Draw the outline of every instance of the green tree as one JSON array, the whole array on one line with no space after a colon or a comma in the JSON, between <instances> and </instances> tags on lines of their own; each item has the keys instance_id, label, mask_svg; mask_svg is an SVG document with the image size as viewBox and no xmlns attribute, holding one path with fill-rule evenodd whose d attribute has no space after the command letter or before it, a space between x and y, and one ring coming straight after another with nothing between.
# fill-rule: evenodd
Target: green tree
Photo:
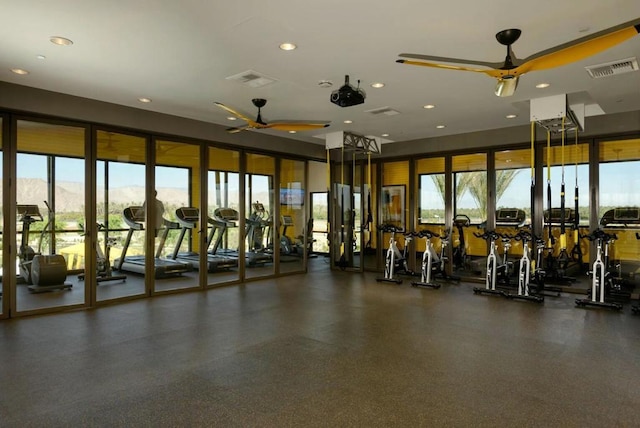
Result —
<instances>
[{"instance_id":1,"label":"green tree","mask_svg":"<svg viewBox=\"0 0 640 428\"><path fill-rule=\"evenodd\" d=\"M456 204L464 194L469 191L474 200L481 219L486 219L487 183L487 175L485 171L475 171L456 174ZM496 172L496 200L498 201L505 192L520 171L521 170L500 170ZM434 183L443 201L445 200L444 175L438 174L431 176Z\"/></svg>"}]
</instances>

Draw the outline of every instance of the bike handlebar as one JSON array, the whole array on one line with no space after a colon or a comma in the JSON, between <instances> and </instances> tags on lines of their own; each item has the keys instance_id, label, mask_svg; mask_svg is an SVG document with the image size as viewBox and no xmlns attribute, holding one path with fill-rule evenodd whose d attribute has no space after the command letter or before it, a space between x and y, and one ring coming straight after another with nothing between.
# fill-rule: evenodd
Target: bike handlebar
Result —
<instances>
[{"instance_id":1,"label":"bike handlebar","mask_svg":"<svg viewBox=\"0 0 640 428\"><path fill-rule=\"evenodd\" d=\"M402 233L405 231L404 228L399 227L394 225L386 224L381 224L383 225L378 225L377 228L383 232L394 233Z\"/></svg>"},{"instance_id":2,"label":"bike handlebar","mask_svg":"<svg viewBox=\"0 0 640 428\"><path fill-rule=\"evenodd\" d=\"M597 229L590 234L584 235L578 235L582 239L588 239L589 241L593 241L601 239L606 242L614 241L618 239L616 233L610 234L606 232L601 229ZM637 238L639 233L636 233Z\"/></svg>"}]
</instances>

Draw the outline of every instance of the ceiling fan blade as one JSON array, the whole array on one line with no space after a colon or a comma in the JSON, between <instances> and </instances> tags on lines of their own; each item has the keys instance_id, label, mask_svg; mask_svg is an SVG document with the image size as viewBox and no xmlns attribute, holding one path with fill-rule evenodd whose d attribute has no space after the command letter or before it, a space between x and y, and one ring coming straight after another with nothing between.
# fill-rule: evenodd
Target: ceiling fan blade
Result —
<instances>
[{"instance_id":1,"label":"ceiling fan blade","mask_svg":"<svg viewBox=\"0 0 640 428\"><path fill-rule=\"evenodd\" d=\"M404 58L406 58L427 61L431 61L444 62L458 64L478 65L487 67L492 68L499 68L503 66L503 62L490 62L471 60L452 58L419 54L403 53L397 55Z\"/></svg>"},{"instance_id":2,"label":"ceiling fan blade","mask_svg":"<svg viewBox=\"0 0 640 428\"><path fill-rule=\"evenodd\" d=\"M306 131L325 128L329 126L329 123L307 123L285 122L274 122L260 127L278 130L283 131Z\"/></svg>"},{"instance_id":3,"label":"ceiling fan blade","mask_svg":"<svg viewBox=\"0 0 640 428\"><path fill-rule=\"evenodd\" d=\"M251 119L239 112L223 104L218 102L214 102L215 105L223 109L236 117L246 121L249 122L253 122Z\"/></svg>"},{"instance_id":4,"label":"ceiling fan blade","mask_svg":"<svg viewBox=\"0 0 640 428\"><path fill-rule=\"evenodd\" d=\"M495 76L497 70L499 72L501 71L507 73L508 70L482 69L480 69L443 64L426 62L418 61L404 60L400 59L395 61L398 63L420 66L438 68L453 70L467 71L476 72L487 74L493 77L500 77L498 72L498 76Z\"/></svg>"},{"instance_id":5,"label":"ceiling fan blade","mask_svg":"<svg viewBox=\"0 0 640 428\"><path fill-rule=\"evenodd\" d=\"M639 34L640 32L640 23L630 24L629 23L618 26L555 47L533 55L525 59L523 63L518 67L520 74L532 71L550 69L579 61L599 53L619 44Z\"/></svg>"},{"instance_id":6,"label":"ceiling fan blade","mask_svg":"<svg viewBox=\"0 0 640 428\"><path fill-rule=\"evenodd\" d=\"M250 128L248 127L244 126L246 127L241 127L229 128L228 127L227 132L232 134L234 133L238 133L248 129Z\"/></svg>"}]
</instances>

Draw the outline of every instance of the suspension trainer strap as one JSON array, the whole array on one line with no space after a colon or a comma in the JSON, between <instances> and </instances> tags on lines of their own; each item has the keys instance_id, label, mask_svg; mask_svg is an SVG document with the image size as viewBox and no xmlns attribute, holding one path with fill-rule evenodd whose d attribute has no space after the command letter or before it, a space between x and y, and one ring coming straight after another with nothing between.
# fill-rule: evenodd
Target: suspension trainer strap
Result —
<instances>
[{"instance_id":1,"label":"suspension trainer strap","mask_svg":"<svg viewBox=\"0 0 640 428\"><path fill-rule=\"evenodd\" d=\"M344 195L344 143L341 149L341 183L340 187L341 197L341 241L339 267L346 267L345 244L345 229L344 222L345 224Z\"/></svg>"},{"instance_id":2,"label":"suspension trainer strap","mask_svg":"<svg viewBox=\"0 0 640 428\"><path fill-rule=\"evenodd\" d=\"M531 156L530 158L531 162L531 180L530 199L530 203L531 231L533 235L536 230L534 221L535 217L535 193L536 188L535 177L535 157L534 153L535 143L535 123L533 120L531 123L531 150L530 148Z\"/></svg>"},{"instance_id":3,"label":"suspension trainer strap","mask_svg":"<svg viewBox=\"0 0 640 428\"><path fill-rule=\"evenodd\" d=\"M547 161L546 159L547 167L547 200L548 216L547 220L548 238L548 242L547 246L551 247L555 244L555 240L552 231L552 207L551 184L551 145L550 143L551 139L549 130L547 130Z\"/></svg>"},{"instance_id":4,"label":"suspension trainer strap","mask_svg":"<svg viewBox=\"0 0 640 428\"><path fill-rule=\"evenodd\" d=\"M578 128L576 128L575 135L575 181L574 204L575 213L574 218L573 236L574 244L574 249L573 254L576 260L580 263L582 262L582 255L579 238L579 225L580 221L579 208L579 196L578 173Z\"/></svg>"},{"instance_id":5,"label":"suspension trainer strap","mask_svg":"<svg viewBox=\"0 0 640 428\"><path fill-rule=\"evenodd\" d=\"M373 222L372 209L372 203L371 199L372 195L371 188L371 152L368 152L367 182L368 189L367 200L368 204L367 208L368 212L367 217L367 228L371 231L371 226ZM371 240L369 238L369 243Z\"/></svg>"},{"instance_id":6,"label":"suspension trainer strap","mask_svg":"<svg viewBox=\"0 0 640 428\"><path fill-rule=\"evenodd\" d=\"M565 213L565 176L564 172L565 166L565 116L562 117L561 142L561 146L562 178L561 185L560 202L561 206L560 209L561 213L560 234L560 249L565 251L566 247L566 236Z\"/></svg>"}]
</instances>

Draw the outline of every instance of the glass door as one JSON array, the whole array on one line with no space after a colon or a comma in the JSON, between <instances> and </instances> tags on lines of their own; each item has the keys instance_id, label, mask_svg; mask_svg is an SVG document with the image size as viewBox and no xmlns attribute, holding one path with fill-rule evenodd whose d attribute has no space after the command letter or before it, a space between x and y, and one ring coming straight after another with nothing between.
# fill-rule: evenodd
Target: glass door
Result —
<instances>
[{"instance_id":1,"label":"glass door","mask_svg":"<svg viewBox=\"0 0 640 428\"><path fill-rule=\"evenodd\" d=\"M329 212L328 205L328 192L313 192L311 195L310 218L309 222L312 222L312 231L311 254L324 255L329 255L328 227Z\"/></svg>"},{"instance_id":2,"label":"glass door","mask_svg":"<svg viewBox=\"0 0 640 428\"><path fill-rule=\"evenodd\" d=\"M476 237L473 232L482 233L478 228L485 228L487 223L487 197L488 193L487 172L487 155L483 153L452 156L453 185L453 221L454 229L452 233L453 261L454 268L463 276L476 276L484 270L487 253L488 245L484 239Z\"/></svg>"},{"instance_id":3,"label":"glass door","mask_svg":"<svg viewBox=\"0 0 640 428\"><path fill-rule=\"evenodd\" d=\"M446 256L450 259L451 229L447 228L446 214L445 167L445 157L420 159L416 160L416 176L418 193L415 218L417 222L416 233L425 230L438 234L438 238L430 238L429 242L433 246L435 253L441 257ZM415 238L413 246L417 269L420 269L427 244L426 238ZM443 241L445 246L443 250Z\"/></svg>"},{"instance_id":4,"label":"glass door","mask_svg":"<svg viewBox=\"0 0 640 428\"><path fill-rule=\"evenodd\" d=\"M276 230L277 225L273 217L279 214L276 211L275 185L274 181L275 171L275 160L272 156L248 153L246 157L245 196L245 209L246 215L244 232L246 265L245 278L251 278L274 275L275 271L274 266L274 258L279 256L279 244L275 244Z\"/></svg>"},{"instance_id":5,"label":"glass door","mask_svg":"<svg viewBox=\"0 0 640 428\"><path fill-rule=\"evenodd\" d=\"M216 264L214 268L209 270L207 277L207 284L215 286L240 280L240 241L245 235L241 232L240 215L240 181L239 169L240 153L236 151L210 147L208 151L209 164L207 173L208 185L207 208L208 206L207 256L213 260Z\"/></svg>"},{"instance_id":6,"label":"glass door","mask_svg":"<svg viewBox=\"0 0 640 428\"><path fill-rule=\"evenodd\" d=\"M276 233L279 242L274 247L274 251L279 251L279 272L301 272L304 268L304 259L312 250L313 235L312 237L313 220L307 221L304 208L306 196L305 182L305 162L286 159L281 159L280 165L279 207L280 211L279 229Z\"/></svg>"},{"instance_id":7,"label":"glass door","mask_svg":"<svg viewBox=\"0 0 640 428\"><path fill-rule=\"evenodd\" d=\"M200 201L200 147L196 145L164 140L155 140L155 200L154 278L154 291L159 292L164 291L199 287L199 270L208 271L217 267L216 261L206 257L202 260L200 240L201 232L199 211Z\"/></svg>"},{"instance_id":8,"label":"glass door","mask_svg":"<svg viewBox=\"0 0 640 428\"><path fill-rule=\"evenodd\" d=\"M3 259L5 253L4 246L4 213L3 209L4 205L3 198L4 191L0 196L0 228L2 228L0 231L0 299L3 299L0 303L0 319L5 312L6 300L4 287L6 283L4 280ZM4 136L3 118L0 117L0 177L4 182L3 167L3 134Z\"/></svg>"},{"instance_id":9,"label":"glass door","mask_svg":"<svg viewBox=\"0 0 640 428\"><path fill-rule=\"evenodd\" d=\"M16 261L18 278L15 288L17 313L28 312L63 306L80 306L86 303L83 278L85 259L84 227L85 219L85 128L21 120L16 122L17 136L16 177L16 206L17 234L14 238L17 251Z\"/></svg>"},{"instance_id":10,"label":"glass door","mask_svg":"<svg viewBox=\"0 0 640 428\"><path fill-rule=\"evenodd\" d=\"M145 294L145 245L146 223L143 207L145 200L146 178L145 166L146 162L146 140L142 137L99 130L96 134L97 153L96 176L96 195L98 238L97 245L101 249L103 262L98 258L96 277L106 276L119 278L99 281L96 294L97 301L104 301Z\"/></svg>"}]
</instances>

